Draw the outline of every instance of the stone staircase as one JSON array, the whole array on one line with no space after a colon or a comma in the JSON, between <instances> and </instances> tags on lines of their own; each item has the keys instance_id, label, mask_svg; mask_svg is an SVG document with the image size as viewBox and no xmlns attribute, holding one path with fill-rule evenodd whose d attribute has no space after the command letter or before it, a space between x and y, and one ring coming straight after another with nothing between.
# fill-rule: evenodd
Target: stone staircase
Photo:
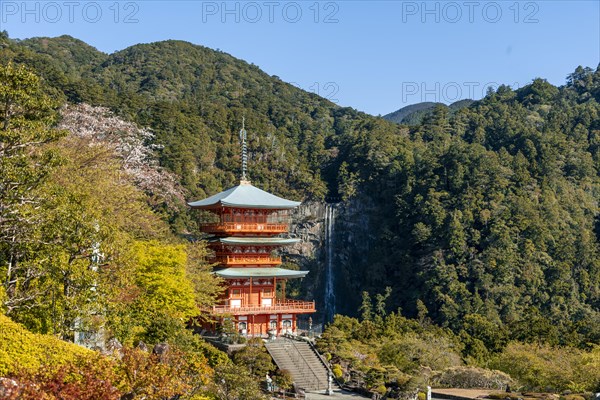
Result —
<instances>
[{"instance_id":1,"label":"stone staircase","mask_svg":"<svg viewBox=\"0 0 600 400\"><path fill-rule=\"evenodd\" d=\"M293 378L296 388L303 389L306 391L315 391L326 390L328 386L328 369L314 348L307 342L284 338L280 338L266 343L266 348L280 370L288 370Z\"/></svg>"}]
</instances>

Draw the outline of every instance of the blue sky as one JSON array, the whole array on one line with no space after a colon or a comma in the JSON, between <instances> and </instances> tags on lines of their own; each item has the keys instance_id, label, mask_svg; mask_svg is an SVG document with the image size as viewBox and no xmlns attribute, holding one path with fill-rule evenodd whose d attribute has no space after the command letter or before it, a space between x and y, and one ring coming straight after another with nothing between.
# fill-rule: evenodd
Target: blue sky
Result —
<instances>
[{"instance_id":1,"label":"blue sky","mask_svg":"<svg viewBox=\"0 0 600 400\"><path fill-rule=\"evenodd\" d=\"M557 85L563 84L567 75L579 65L596 67L600 61L600 1L330 1L115 1L16 1L0 0L0 29L7 30L12 39L68 34L83 40L104 52L111 53L135 44L170 39L179 39L221 50L259 66L266 72L337 102L375 115L389 113L403 106L423 101L437 101L449 103L462 98L481 98L488 86L508 84L514 87L523 86L536 77L542 77Z\"/></svg>"}]
</instances>

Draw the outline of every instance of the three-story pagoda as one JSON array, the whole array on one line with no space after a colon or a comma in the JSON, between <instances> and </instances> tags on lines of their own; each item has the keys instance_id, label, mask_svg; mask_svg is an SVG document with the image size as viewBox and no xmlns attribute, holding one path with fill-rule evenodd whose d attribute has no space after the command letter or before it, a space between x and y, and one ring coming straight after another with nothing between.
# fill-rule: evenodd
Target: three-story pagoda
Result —
<instances>
[{"instance_id":1,"label":"three-story pagoda","mask_svg":"<svg viewBox=\"0 0 600 400\"><path fill-rule=\"evenodd\" d=\"M204 211L200 226L202 231L210 235L209 247L214 253L214 262L217 263L214 273L225 280L227 289L219 304L213 307L210 312L215 319L231 318L240 334L252 336L277 335L296 332L298 314L315 313L315 306L314 302L285 299L285 284L287 280L304 277L309 271L298 271L281 268L282 258L273 254L279 248L300 241L283 236L288 233L290 212L301 203L284 199L255 187L246 178L245 131L242 127L242 178L239 185L205 199L188 203L191 208Z\"/></svg>"}]
</instances>

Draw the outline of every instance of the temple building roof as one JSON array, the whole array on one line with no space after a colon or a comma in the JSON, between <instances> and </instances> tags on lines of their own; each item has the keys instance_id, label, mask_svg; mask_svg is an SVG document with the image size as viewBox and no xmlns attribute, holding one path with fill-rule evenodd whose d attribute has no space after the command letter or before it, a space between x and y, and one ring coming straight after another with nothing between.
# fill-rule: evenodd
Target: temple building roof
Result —
<instances>
[{"instance_id":1,"label":"temple building roof","mask_svg":"<svg viewBox=\"0 0 600 400\"><path fill-rule=\"evenodd\" d=\"M267 278L271 277L284 278L302 278L306 276L309 271L299 271L273 267L259 267L255 268L243 267L241 268L227 268L215 271L215 274L223 278L251 278L258 277Z\"/></svg>"},{"instance_id":2,"label":"temple building roof","mask_svg":"<svg viewBox=\"0 0 600 400\"><path fill-rule=\"evenodd\" d=\"M300 239L292 238L270 237L227 237L223 238L218 238L214 239L215 242L219 242L226 245L246 245L269 246L277 246L294 244L300 242Z\"/></svg>"},{"instance_id":3,"label":"temple building roof","mask_svg":"<svg viewBox=\"0 0 600 400\"><path fill-rule=\"evenodd\" d=\"M214 195L202 200L187 203L193 208L208 209L224 206L227 207L282 210L295 208L302 203L282 198L255 187L248 181L242 180L239 185Z\"/></svg>"}]
</instances>

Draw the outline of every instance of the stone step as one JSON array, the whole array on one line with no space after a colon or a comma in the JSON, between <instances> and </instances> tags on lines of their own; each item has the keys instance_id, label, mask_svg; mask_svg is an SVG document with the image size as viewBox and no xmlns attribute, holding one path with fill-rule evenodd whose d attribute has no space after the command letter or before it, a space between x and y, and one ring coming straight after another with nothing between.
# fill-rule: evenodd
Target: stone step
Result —
<instances>
[{"instance_id":1,"label":"stone step","mask_svg":"<svg viewBox=\"0 0 600 400\"><path fill-rule=\"evenodd\" d=\"M328 370L316 352L311 347L307 342L293 342L280 340L282 341L268 342L266 345L268 351L279 368L288 370L297 386L306 390L322 390L327 388L328 382Z\"/></svg>"}]
</instances>

